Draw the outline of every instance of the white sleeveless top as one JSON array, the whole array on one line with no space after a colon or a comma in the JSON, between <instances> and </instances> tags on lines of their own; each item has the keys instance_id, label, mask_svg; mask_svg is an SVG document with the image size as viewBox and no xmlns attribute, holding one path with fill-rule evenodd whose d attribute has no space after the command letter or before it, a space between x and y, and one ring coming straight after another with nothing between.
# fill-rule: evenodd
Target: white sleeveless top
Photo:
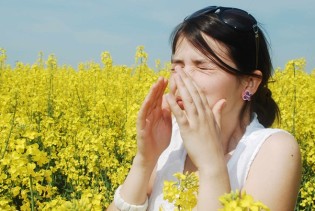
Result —
<instances>
[{"instance_id":1,"label":"white sleeveless top","mask_svg":"<svg viewBox=\"0 0 315 211\"><path fill-rule=\"evenodd\" d=\"M244 134L233 153L227 164L228 172L230 180L231 189L234 190L238 189L238 190L242 189L247 177L251 165L261 146L270 135L283 130L277 129L266 128L258 122L256 113L254 115L252 122L247 126ZM172 181L176 181L176 178L172 175L177 172L183 172L187 153L182 142L178 125L174 117L171 142L167 149L162 153L158 160L156 176L152 192L149 198L149 204L148 211L158 211L161 205L165 210L174 210L174 206L163 199L163 186L165 180Z\"/></svg>"}]
</instances>

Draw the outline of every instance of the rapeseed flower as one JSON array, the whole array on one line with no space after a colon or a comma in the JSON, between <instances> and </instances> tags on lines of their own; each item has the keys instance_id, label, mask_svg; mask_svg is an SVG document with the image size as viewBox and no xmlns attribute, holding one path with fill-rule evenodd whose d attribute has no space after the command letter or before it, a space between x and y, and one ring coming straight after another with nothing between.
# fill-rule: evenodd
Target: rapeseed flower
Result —
<instances>
[{"instance_id":1,"label":"rapeseed flower","mask_svg":"<svg viewBox=\"0 0 315 211\"><path fill-rule=\"evenodd\" d=\"M77 69L65 65L59 66L56 56L51 55L45 60L41 52L37 61L32 65L19 62L13 68L6 64L7 55L5 49L0 49L0 204L0 210L29 210L33 207L37 210L58 210L69 207L73 209L78 207L95 210L106 208L113 199L114 190L123 182L129 170L136 151L136 118L141 104L153 82L160 76L169 77L169 63L163 67L157 60L156 72L147 66L148 54L144 51L144 47L140 46L135 53L135 64L130 67L123 65L115 65L108 51L101 54L101 64L89 62L79 64ZM315 125L314 116L315 71L310 74L305 73L305 60L291 60L283 70L278 69L272 77L275 82L268 84L281 110L281 121L274 125L293 133L300 145L303 158L303 179L298 204L299 210L315 209L314 200L315 155L314 138ZM196 195L196 184L193 176L177 174L175 183L166 183L169 189L164 193L168 200L176 200L178 204L189 207L197 201L189 195ZM183 186L188 187L179 195L174 194ZM243 204L249 203L250 197ZM228 206L234 207L234 202Z\"/></svg>"}]
</instances>

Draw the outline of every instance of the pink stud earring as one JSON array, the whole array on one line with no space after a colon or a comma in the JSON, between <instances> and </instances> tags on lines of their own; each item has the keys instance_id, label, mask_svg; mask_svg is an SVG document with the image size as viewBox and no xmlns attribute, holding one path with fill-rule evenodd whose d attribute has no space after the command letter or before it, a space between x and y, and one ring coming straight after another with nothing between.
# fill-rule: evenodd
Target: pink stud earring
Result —
<instances>
[{"instance_id":1,"label":"pink stud earring","mask_svg":"<svg viewBox=\"0 0 315 211\"><path fill-rule=\"evenodd\" d=\"M252 94L247 90L246 89L245 93L243 93L242 99L245 101L250 101L251 99Z\"/></svg>"}]
</instances>

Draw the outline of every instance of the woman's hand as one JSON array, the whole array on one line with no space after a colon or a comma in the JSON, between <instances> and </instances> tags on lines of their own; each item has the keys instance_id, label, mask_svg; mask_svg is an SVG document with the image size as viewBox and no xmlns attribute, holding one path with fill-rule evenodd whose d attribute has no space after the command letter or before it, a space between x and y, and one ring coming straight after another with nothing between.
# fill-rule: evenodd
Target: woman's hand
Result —
<instances>
[{"instance_id":1,"label":"woman's hand","mask_svg":"<svg viewBox=\"0 0 315 211\"><path fill-rule=\"evenodd\" d=\"M137 155L143 162L155 164L158 158L163 151L169 144L171 136L172 124L171 115L170 110L164 99L164 92L168 84L167 80L163 78L159 78L157 82L152 86L142 105L138 115L137 124L137 138L138 150Z\"/></svg>"},{"instance_id":2,"label":"woman's hand","mask_svg":"<svg viewBox=\"0 0 315 211\"><path fill-rule=\"evenodd\" d=\"M189 75L183 70L178 67L175 71L173 78L179 94L182 99L184 106L184 110L181 109L176 102L175 96L171 94L167 96L168 103L178 123L185 147L190 158L198 170L204 169L209 171L209 168L215 167L214 164L222 165L222 159L224 159L222 147L220 140L220 127L221 111L225 103L224 99L219 100L211 110L209 103L204 95L193 82Z\"/></svg>"},{"instance_id":3,"label":"woman's hand","mask_svg":"<svg viewBox=\"0 0 315 211\"><path fill-rule=\"evenodd\" d=\"M168 83L164 78L159 78L157 82L152 86L141 107L138 116L136 125L137 131L137 140L138 150L130 170L120 191L120 194L123 199L130 204L140 205L145 203L147 199L147 194L149 189L149 181L154 173L153 170L157 160L162 151L167 147L170 141L172 124L170 111L163 100L163 95Z\"/></svg>"}]
</instances>

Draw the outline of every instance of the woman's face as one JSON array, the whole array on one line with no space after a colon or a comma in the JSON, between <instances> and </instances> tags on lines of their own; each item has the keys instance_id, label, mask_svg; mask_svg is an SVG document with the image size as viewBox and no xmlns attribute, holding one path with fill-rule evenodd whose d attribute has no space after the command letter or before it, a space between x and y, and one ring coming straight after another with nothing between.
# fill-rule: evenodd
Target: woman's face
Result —
<instances>
[{"instance_id":1,"label":"woman's face","mask_svg":"<svg viewBox=\"0 0 315 211\"><path fill-rule=\"evenodd\" d=\"M193 46L185 38L181 38L177 44L176 50L172 57L172 73L170 79L170 90L176 97L178 105L183 109L184 109L183 103L179 94L173 77L179 71L185 71L191 78L195 84L203 93L206 97L211 108L221 99L226 99L226 105L224 111L226 112L235 111L236 108L240 110L243 104L242 99L242 93L244 86L242 86L240 80L234 75L228 73L219 67L211 60L204 55ZM235 67L235 65L228 56L226 48L221 44L210 37L205 37L208 43L214 51L224 62L232 67Z\"/></svg>"}]
</instances>

